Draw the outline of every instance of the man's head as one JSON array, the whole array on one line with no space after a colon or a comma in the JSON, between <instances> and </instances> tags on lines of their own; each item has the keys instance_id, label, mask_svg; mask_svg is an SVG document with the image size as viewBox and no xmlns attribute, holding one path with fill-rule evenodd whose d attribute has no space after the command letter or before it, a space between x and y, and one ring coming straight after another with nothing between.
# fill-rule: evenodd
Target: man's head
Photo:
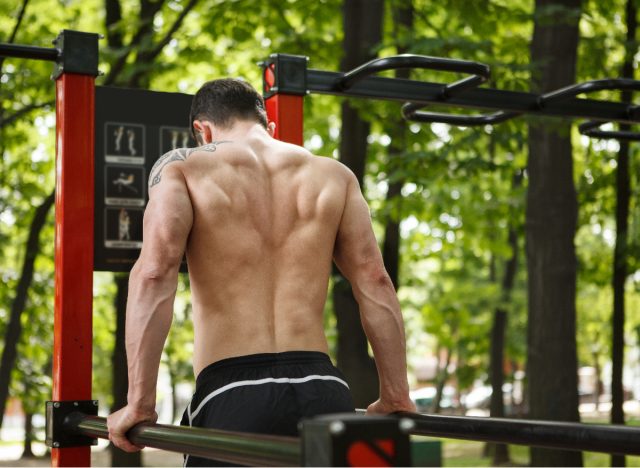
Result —
<instances>
[{"instance_id":1,"label":"man's head","mask_svg":"<svg viewBox=\"0 0 640 468\"><path fill-rule=\"evenodd\" d=\"M230 129L236 121L243 120L255 121L267 129L267 119L262 96L249 84L241 80L225 78L207 82L200 88L193 98L190 115L191 132L199 144L205 143L201 134L204 122L209 122L219 129Z\"/></svg>"}]
</instances>

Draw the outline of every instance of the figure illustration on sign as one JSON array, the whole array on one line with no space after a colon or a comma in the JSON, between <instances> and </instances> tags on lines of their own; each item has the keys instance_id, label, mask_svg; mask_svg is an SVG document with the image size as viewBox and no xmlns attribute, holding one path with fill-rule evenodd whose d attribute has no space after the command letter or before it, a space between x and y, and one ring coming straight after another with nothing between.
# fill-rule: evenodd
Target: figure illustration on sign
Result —
<instances>
[{"instance_id":1,"label":"figure illustration on sign","mask_svg":"<svg viewBox=\"0 0 640 468\"><path fill-rule=\"evenodd\" d=\"M119 228L118 239L122 241L123 240L130 240L130 217L127 211L123 207L119 214Z\"/></svg>"},{"instance_id":2,"label":"figure illustration on sign","mask_svg":"<svg viewBox=\"0 0 640 468\"><path fill-rule=\"evenodd\" d=\"M114 131L114 135L115 151L119 153L121 152L121 144L122 138L124 134L124 126L120 126Z\"/></svg>"},{"instance_id":3,"label":"figure illustration on sign","mask_svg":"<svg viewBox=\"0 0 640 468\"><path fill-rule=\"evenodd\" d=\"M180 147L187 148L189 143L189 135L187 131L171 130L171 149L174 150ZM178 146L178 140L181 139L181 146Z\"/></svg>"},{"instance_id":4,"label":"figure illustration on sign","mask_svg":"<svg viewBox=\"0 0 640 468\"><path fill-rule=\"evenodd\" d=\"M133 185L135 181L135 177L133 173L126 174L121 172L117 179L113 180L113 184L118 187L118 192L122 194L122 189L124 188L136 194L138 193L137 188Z\"/></svg>"},{"instance_id":5,"label":"figure illustration on sign","mask_svg":"<svg viewBox=\"0 0 640 468\"><path fill-rule=\"evenodd\" d=\"M131 156L135 156L137 153L135 146L135 134L134 130L130 129L127 130L128 144L128 148L131 155Z\"/></svg>"}]
</instances>

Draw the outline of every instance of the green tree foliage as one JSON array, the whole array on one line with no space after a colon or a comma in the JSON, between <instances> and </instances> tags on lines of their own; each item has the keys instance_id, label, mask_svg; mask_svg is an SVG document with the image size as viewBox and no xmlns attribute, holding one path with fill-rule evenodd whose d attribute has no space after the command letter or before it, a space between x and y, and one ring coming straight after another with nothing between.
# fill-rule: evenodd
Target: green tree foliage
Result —
<instances>
[{"instance_id":1,"label":"green tree foliage","mask_svg":"<svg viewBox=\"0 0 640 468\"><path fill-rule=\"evenodd\" d=\"M399 121L400 103L349 100L371 126L363 188L370 205L376 232L381 245L389 219L399 223L399 294L408 327L409 363L416 366L424 358L449 349L451 364L446 380L464 394L478 381L488 382L491 321L497 306L507 312L504 359L522 371L526 364L526 268L523 261L517 272L513 292L507 301L501 290L501 280L512 251L507 234L511 226L519 235L519 258L524 260L525 196L529 179L525 172L522 187L514 188L513 177L527 165L527 117L497 125L471 129L439 124L407 124L401 140L392 124ZM275 51L310 56L309 67L338 71L343 54L342 0L124 0L118 1L32 0L0 3L0 40L45 46L64 28L102 33L99 84L143 87L153 90L192 93L206 80L224 76L241 76L259 88L262 72L256 64ZM0 65L0 335L3 349L11 304L20 276L28 233L34 210L54 188L54 90L49 63L10 59ZM533 0L476 0L412 1L414 13L412 30L397 28L391 10L405 1L386 0L382 41L370 52L383 56L402 52L475 60L492 66L491 87L528 91L531 75L529 47L535 19ZM614 233L616 143L585 139L573 131L574 174L579 206L576 248L579 263L577 297L579 365L605 365L610 354L611 267ZM51 215L42 233L34 276L22 318L23 328L11 390L29 411L42 412L41 402L48 396L53 294L53 228ZM584 0L581 17L577 80L617 76L624 57L624 0ZM114 287L112 275L101 273L94 275L94 394L104 408L111 406L111 358L115 320L113 308ZM630 280L627 284L627 343L638 343L640 288L640 180L636 145L631 145L631 201L628 256ZM340 98L316 95L305 99L304 145L317 154L336 158L341 135ZM191 380L189 342L192 331L186 279L182 277L175 318L162 363L177 383ZM452 73L412 70L411 78L446 83L462 78ZM325 321L333 353L337 340L330 299ZM401 181L400 196L386 197L390 186ZM433 110L460 113L484 112L433 106ZM603 92L593 97L619 99L618 93ZM15 28L25 4L20 27Z\"/></svg>"}]
</instances>

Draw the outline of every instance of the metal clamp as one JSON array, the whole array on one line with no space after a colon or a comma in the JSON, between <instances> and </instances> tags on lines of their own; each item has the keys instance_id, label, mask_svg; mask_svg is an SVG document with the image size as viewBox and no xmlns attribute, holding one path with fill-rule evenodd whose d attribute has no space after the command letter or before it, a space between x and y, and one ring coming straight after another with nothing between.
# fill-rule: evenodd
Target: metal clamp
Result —
<instances>
[{"instance_id":1,"label":"metal clamp","mask_svg":"<svg viewBox=\"0 0 640 468\"><path fill-rule=\"evenodd\" d=\"M98 414L98 400L84 400L82 401L46 401L46 438L45 442L48 447L55 448L60 448L97 445L97 439L82 435L78 435L69 430L69 427L73 426L74 419L82 418L87 415L92 415L94 416Z\"/></svg>"}]
</instances>

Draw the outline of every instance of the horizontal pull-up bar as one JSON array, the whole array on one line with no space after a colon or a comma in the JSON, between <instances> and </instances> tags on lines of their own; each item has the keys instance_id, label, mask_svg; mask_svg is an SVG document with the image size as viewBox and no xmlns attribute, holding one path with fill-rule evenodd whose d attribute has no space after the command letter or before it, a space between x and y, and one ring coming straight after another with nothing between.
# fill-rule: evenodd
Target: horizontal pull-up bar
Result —
<instances>
[{"instance_id":1,"label":"horizontal pull-up bar","mask_svg":"<svg viewBox=\"0 0 640 468\"><path fill-rule=\"evenodd\" d=\"M431 415L401 412L395 415L412 420L416 426L409 433L419 435L511 444L563 449L568 450L599 452L633 455L640 455L640 427L632 427L617 425L602 425L534 420L524 420L500 418L489 418Z\"/></svg>"},{"instance_id":2,"label":"horizontal pull-up bar","mask_svg":"<svg viewBox=\"0 0 640 468\"><path fill-rule=\"evenodd\" d=\"M550 421L431 415L399 411L393 418L343 414L329 415L302 421L300 438L243 433L218 430L145 423L135 426L126 436L135 444L233 463L268 466L303 465L333 465L342 463L343 458L335 458L339 445L345 447L358 440L375 439L374 431L392 429L385 434L408 434L569 450L636 455L640 455L640 428L615 425L600 425ZM59 415L48 413L48 439L60 437L59 430L63 429L62 438L77 436L96 438L108 438L106 419L72 409L69 413ZM408 446L396 437L399 455L401 448L408 452ZM62 426L56 429L56 417ZM342 442L337 442L340 437L346 437ZM332 440L330 445L322 445Z\"/></svg>"},{"instance_id":3,"label":"horizontal pull-up bar","mask_svg":"<svg viewBox=\"0 0 640 468\"><path fill-rule=\"evenodd\" d=\"M49 48L9 43L0 43L0 57L17 58L51 61L55 63L52 78L56 79L64 73L70 73L82 75L96 76L99 74L98 67L98 40L100 36L96 34L69 30L63 30L53 42L56 48Z\"/></svg>"},{"instance_id":4,"label":"horizontal pull-up bar","mask_svg":"<svg viewBox=\"0 0 640 468\"><path fill-rule=\"evenodd\" d=\"M60 52L58 49L15 44L9 43L0 43L0 57L7 57L31 59L39 60L54 61L58 59Z\"/></svg>"},{"instance_id":5,"label":"horizontal pull-up bar","mask_svg":"<svg viewBox=\"0 0 640 468\"><path fill-rule=\"evenodd\" d=\"M612 79L594 80L573 85L544 94L539 94L477 87L489 78L489 66L477 62L413 55L400 55L373 60L345 73L311 69L307 68L308 57L283 54L272 54L263 64L264 95L267 99L279 95L292 95L303 96L309 93L327 94L348 97L397 101L405 103L401 112L405 119L418 122L441 122L462 126L474 126L500 123L523 114L583 119L600 122L640 123L640 112L637 107L627 103L578 98L577 95L601 90L640 90L640 81L625 79ZM453 83L444 83L371 76L380 71L399 68L416 68L465 73L473 75ZM487 114L459 114L424 112L418 109L431 104L444 105L463 108L489 110ZM609 138L632 139L640 137L633 132L616 132L607 134ZM604 132L591 131L590 136L606 137Z\"/></svg>"},{"instance_id":6,"label":"horizontal pull-up bar","mask_svg":"<svg viewBox=\"0 0 640 468\"><path fill-rule=\"evenodd\" d=\"M146 423L142 423L134 427L127 435L128 439L136 445L145 446L227 462L248 465L277 466L294 466L300 464L300 443L298 438L229 432L216 430ZM106 418L86 415L78 412L70 414L67 420L67 427L71 432L97 438L108 438Z\"/></svg>"},{"instance_id":7,"label":"horizontal pull-up bar","mask_svg":"<svg viewBox=\"0 0 640 468\"><path fill-rule=\"evenodd\" d=\"M371 451L377 452L380 441L384 441L386 449L381 455L385 466L411 466L411 456L408 430L412 423L404 418L381 416L365 417L352 413L341 413L303 419L299 425L300 437L289 437L179 426L145 423L138 424L127 432L127 438L136 445L150 447L228 463L261 466L369 466L372 462ZM66 448L94 445L96 438L109 438L106 419L95 415L97 411L97 400L71 401L47 402L46 442L49 447Z\"/></svg>"}]
</instances>

